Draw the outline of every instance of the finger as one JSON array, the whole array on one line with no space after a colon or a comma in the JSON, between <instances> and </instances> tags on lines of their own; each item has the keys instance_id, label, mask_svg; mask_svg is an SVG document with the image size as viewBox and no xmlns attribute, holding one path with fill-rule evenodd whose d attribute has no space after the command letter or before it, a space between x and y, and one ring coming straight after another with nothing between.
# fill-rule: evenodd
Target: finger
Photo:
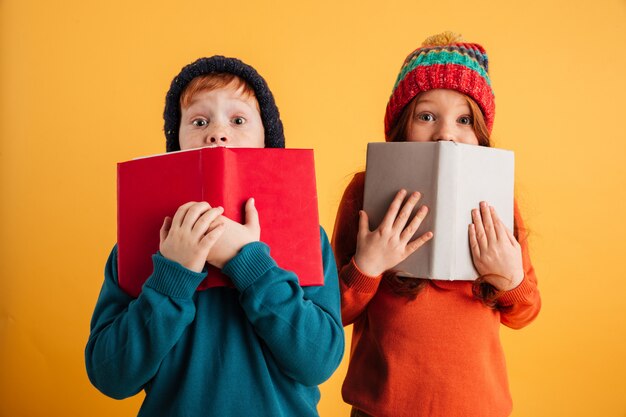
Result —
<instances>
[{"instance_id":1,"label":"finger","mask_svg":"<svg viewBox=\"0 0 626 417\"><path fill-rule=\"evenodd\" d=\"M504 227L505 232L506 230L506 235L511 243L511 244L515 246L519 244L519 243L514 234L513 231L512 231L505 226Z\"/></svg>"},{"instance_id":2,"label":"finger","mask_svg":"<svg viewBox=\"0 0 626 417\"><path fill-rule=\"evenodd\" d=\"M192 201L184 204L179 207L174 215L173 219L172 220L172 227L180 227L182 224L187 212L191 206L192 206L197 203Z\"/></svg>"},{"instance_id":3,"label":"finger","mask_svg":"<svg viewBox=\"0 0 626 417\"><path fill-rule=\"evenodd\" d=\"M245 226L252 226L259 229L259 219L258 212L256 208L254 198L249 198L246 203L245 208Z\"/></svg>"},{"instance_id":4,"label":"finger","mask_svg":"<svg viewBox=\"0 0 626 417\"><path fill-rule=\"evenodd\" d=\"M205 250L210 250L215 244L219 239L225 230L225 223L219 223L214 227L201 239L199 243L201 247Z\"/></svg>"},{"instance_id":5,"label":"finger","mask_svg":"<svg viewBox=\"0 0 626 417\"><path fill-rule=\"evenodd\" d=\"M210 205L206 202L197 202L190 206L187 211L183 220L182 221L181 227L187 230L192 230L195 224L202 214L209 210Z\"/></svg>"},{"instance_id":6,"label":"finger","mask_svg":"<svg viewBox=\"0 0 626 417\"><path fill-rule=\"evenodd\" d=\"M420 207L408 226L404 229L400 235L400 240L407 242L410 240L417 231L428 212L428 208L425 206Z\"/></svg>"},{"instance_id":7,"label":"finger","mask_svg":"<svg viewBox=\"0 0 626 417\"><path fill-rule=\"evenodd\" d=\"M417 250L428 241L433 237L433 233L429 231L425 233L416 239L410 242L406 247L406 252L407 256L411 254Z\"/></svg>"},{"instance_id":8,"label":"finger","mask_svg":"<svg viewBox=\"0 0 626 417\"><path fill-rule=\"evenodd\" d=\"M493 222L494 226L494 230L496 234L497 239L500 240L504 239L508 239L506 232L506 226L502 222L499 217L494 207L490 205L489 209L491 218Z\"/></svg>"},{"instance_id":9,"label":"finger","mask_svg":"<svg viewBox=\"0 0 626 417\"><path fill-rule=\"evenodd\" d=\"M477 241L481 248L488 248L488 243L484 228L484 226L482 222L482 218L478 209L472 209L472 218L475 231Z\"/></svg>"},{"instance_id":10,"label":"finger","mask_svg":"<svg viewBox=\"0 0 626 417\"><path fill-rule=\"evenodd\" d=\"M195 237L199 239L203 236L209 231L212 224L224 211L222 207L216 207L208 210L201 215L196 222L193 227L192 231Z\"/></svg>"},{"instance_id":11,"label":"finger","mask_svg":"<svg viewBox=\"0 0 626 417\"><path fill-rule=\"evenodd\" d=\"M166 217L165 217L164 221L160 230L160 242L163 242L167 237L169 233L169 231L171 227L172 222L172 218L168 216Z\"/></svg>"},{"instance_id":12,"label":"finger","mask_svg":"<svg viewBox=\"0 0 626 417\"><path fill-rule=\"evenodd\" d=\"M482 222L484 226L485 233L489 242L493 242L497 241L497 235L494 227L493 220L491 216L491 211L489 205L485 202L480 202L480 213L482 218Z\"/></svg>"},{"instance_id":13,"label":"finger","mask_svg":"<svg viewBox=\"0 0 626 417\"><path fill-rule=\"evenodd\" d=\"M367 213L363 210L359 210L359 218L358 235L360 236L364 236L370 233L369 225L369 221Z\"/></svg>"},{"instance_id":14,"label":"finger","mask_svg":"<svg viewBox=\"0 0 626 417\"><path fill-rule=\"evenodd\" d=\"M509 230L499 217L494 207L491 207L491 215L494 222L498 239L508 239L512 245L517 245L517 240L514 236L512 231Z\"/></svg>"},{"instance_id":15,"label":"finger","mask_svg":"<svg viewBox=\"0 0 626 417\"><path fill-rule=\"evenodd\" d=\"M409 197L402 207L400 211L393 224L392 229L399 231L404 229L408 221L415 206L419 200L421 196L419 192L413 192Z\"/></svg>"},{"instance_id":16,"label":"finger","mask_svg":"<svg viewBox=\"0 0 626 417\"><path fill-rule=\"evenodd\" d=\"M399 211L403 201L406 195L406 190L401 189L395 196L390 205L385 215L378 228L381 229L388 229L392 227L395 220Z\"/></svg>"},{"instance_id":17,"label":"finger","mask_svg":"<svg viewBox=\"0 0 626 417\"><path fill-rule=\"evenodd\" d=\"M480 248L480 246L477 239L476 229L474 224L470 224L469 227L469 236L470 248L473 258L475 259L479 258L481 253Z\"/></svg>"},{"instance_id":18,"label":"finger","mask_svg":"<svg viewBox=\"0 0 626 417\"><path fill-rule=\"evenodd\" d=\"M208 229L207 233L211 232L213 229L220 225L224 225L225 228L226 226L226 224L224 220L226 218L222 216L220 216L210 224Z\"/></svg>"}]
</instances>

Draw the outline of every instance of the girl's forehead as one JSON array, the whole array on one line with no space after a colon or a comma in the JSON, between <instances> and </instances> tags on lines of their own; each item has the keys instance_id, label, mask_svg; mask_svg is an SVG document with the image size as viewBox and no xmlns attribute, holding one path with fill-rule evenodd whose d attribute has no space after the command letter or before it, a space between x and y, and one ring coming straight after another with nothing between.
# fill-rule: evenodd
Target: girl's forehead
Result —
<instances>
[{"instance_id":1,"label":"girl's forehead","mask_svg":"<svg viewBox=\"0 0 626 417\"><path fill-rule=\"evenodd\" d=\"M466 96L454 90L442 89L434 89L421 93L415 98L416 104L430 104L428 103L439 104L449 106L468 106Z\"/></svg>"},{"instance_id":2,"label":"girl's forehead","mask_svg":"<svg viewBox=\"0 0 626 417\"><path fill-rule=\"evenodd\" d=\"M417 96L418 99L438 97L455 98L464 99L465 96L461 93L455 90L449 89L432 89L419 93Z\"/></svg>"}]
</instances>

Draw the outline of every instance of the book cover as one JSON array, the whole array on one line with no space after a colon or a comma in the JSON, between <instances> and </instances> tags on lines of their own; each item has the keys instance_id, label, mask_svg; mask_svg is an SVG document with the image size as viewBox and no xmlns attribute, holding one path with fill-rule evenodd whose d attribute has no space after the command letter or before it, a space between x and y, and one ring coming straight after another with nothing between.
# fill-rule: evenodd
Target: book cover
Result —
<instances>
[{"instance_id":1,"label":"book cover","mask_svg":"<svg viewBox=\"0 0 626 417\"><path fill-rule=\"evenodd\" d=\"M457 143L449 141L428 142L368 143L364 201L364 210L368 213L371 229L378 227L397 191L404 187L408 192L419 191L422 195L418 205L427 205L429 212L414 238L429 230L434 232L433 238L412 255L395 267L404 275L422 278L446 280L474 280L479 276L473 265L469 244L468 225L472 222L471 209L478 208L481 201L485 201L495 208L500 218L509 229L513 228L514 155L512 151Z\"/></svg>"},{"instance_id":2,"label":"book cover","mask_svg":"<svg viewBox=\"0 0 626 417\"><path fill-rule=\"evenodd\" d=\"M118 163L118 275L120 287L133 296L138 295L144 282L152 273L152 255L159 250L159 231L166 216L173 216L180 205L190 201L206 201L213 206L224 206L224 215L240 223L244 223L244 205L248 198L254 197L260 220L261 232L260 240L268 244L273 258L281 268L295 272L302 286L323 285L323 272L313 150L302 149L265 149L212 147L168 153ZM217 286L231 285L229 279L216 268L209 266L209 275L199 286L199 290Z\"/></svg>"}]
</instances>

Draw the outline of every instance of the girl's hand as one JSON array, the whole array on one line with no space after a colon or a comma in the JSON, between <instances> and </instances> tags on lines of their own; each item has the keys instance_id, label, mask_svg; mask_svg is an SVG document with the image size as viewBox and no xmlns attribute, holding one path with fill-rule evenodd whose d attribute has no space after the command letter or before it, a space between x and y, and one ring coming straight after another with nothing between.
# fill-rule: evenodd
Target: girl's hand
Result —
<instances>
[{"instance_id":1,"label":"girl's hand","mask_svg":"<svg viewBox=\"0 0 626 417\"><path fill-rule=\"evenodd\" d=\"M225 229L213 250L212 249L206 258L208 263L221 269L229 261L247 244L256 241L260 241L260 227L258 213L254 204L254 198L247 199L245 207L245 223L241 224L223 216L221 218L225 225Z\"/></svg>"},{"instance_id":2,"label":"girl's hand","mask_svg":"<svg viewBox=\"0 0 626 417\"><path fill-rule=\"evenodd\" d=\"M407 225L413 209L421 197L419 192L413 192L404 205L401 205L406 195L406 190L402 189L396 195L378 228L373 231L369 230L368 216L362 209L359 213L359 229L357 237L357 246L354 261L357 267L365 274L371 276L377 276L401 262L432 238L433 232L427 232L414 240L410 241L427 214L428 210L426 206L420 207L414 217Z\"/></svg>"},{"instance_id":3,"label":"girl's hand","mask_svg":"<svg viewBox=\"0 0 626 417\"><path fill-rule=\"evenodd\" d=\"M517 287L523 279L524 275L521 247L510 230L501 222L494 208L489 206L486 202L480 202L480 210L476 209L472 210L473 223L469 225L469 233L470 247L474 264L478 272L489 283L501 291L508 291Z\"/></svg>"},{"instance_id":4,"label":"girl's hand","mask_svg":"<svg viewBox=\"0 0 626 417\"><path fill-rule=\"evenodd\" d=\"M197 272L202 272L207 256L224 230L224 224L217 218L224 212L222 207L211 208L207 202L189 202L179 207L173 218L166 217L160 231L160 243L159 250L165 258L177 262L188 269Z\"/></svg>"}]
</instances>

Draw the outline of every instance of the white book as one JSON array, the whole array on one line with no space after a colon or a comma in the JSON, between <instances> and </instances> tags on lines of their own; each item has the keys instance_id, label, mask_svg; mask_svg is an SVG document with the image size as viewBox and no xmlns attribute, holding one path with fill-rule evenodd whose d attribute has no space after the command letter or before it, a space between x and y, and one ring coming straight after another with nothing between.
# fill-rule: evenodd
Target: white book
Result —
<instances>
[{"instance_id":1,"label":"white book","mask_svg":"<svg viewBox=\"0 0 626 417\"><path fill-rule=\"evenodd\" d=\"M514 155L512 151L457 143L449 141L434 142L368 143L364 201L364 209L369 217L371 231L378 227L396 193L403 188L409 192L418 191L423 195L414 212L422 205L429 207L429 213L413 238L431 230L435 234L431 240L394 268L406 276L444 280L475 280L479 275L473 264L469 244L468 226L472 223L471 210L479 207L480 201L485 201L495 208L496 212L508 229L513 230Z\"/></svg>"}]
</instances>

